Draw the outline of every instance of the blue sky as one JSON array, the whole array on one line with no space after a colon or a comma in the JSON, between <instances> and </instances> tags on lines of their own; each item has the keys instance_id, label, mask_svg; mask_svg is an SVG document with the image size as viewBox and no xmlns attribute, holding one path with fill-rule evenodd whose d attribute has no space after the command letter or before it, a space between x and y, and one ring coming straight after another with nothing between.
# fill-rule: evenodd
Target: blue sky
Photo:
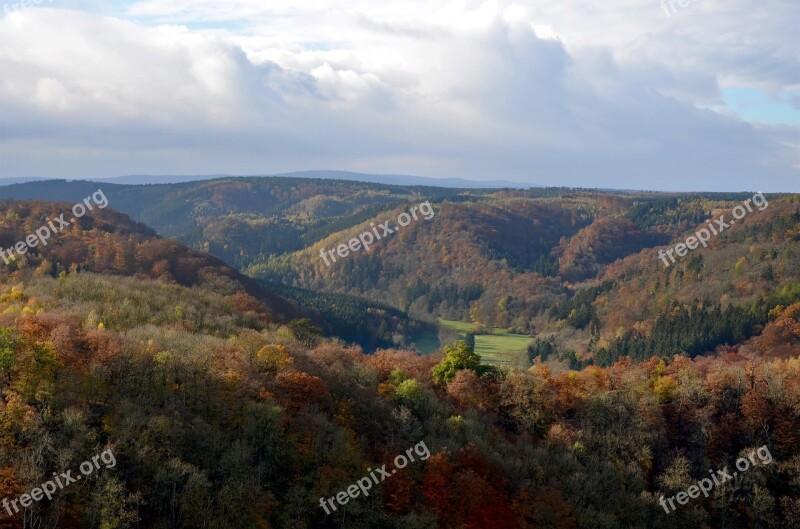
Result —
<instances>
[{"instance_id":1,"label":"blue sky","mask_svg":"<svg viewBox=\"0 0 800 529\"><path fill-rule=\"evenodd\" d=\"M792 0L699 0L670 10L657 0L521 0L390 0L380 1L191 0L97 1L45 0L24 9L13 9L13 0L0 15L0 176L103 177L127 174L263 174L310 169L331 169L487 180L498 179L538 184L671 190L735 190L800 191L800 59L797 54L800 12Z\"/></svg>"},{"instance_id":2,"label":"blue sky","mask_svg":"<svg viewBox=\"0 0 800 529\"><path fill-rule=\"evenodd\" d=\"M735 87L722 90L722 97L725 107L740 116L743 120L754 123L796 126L800 126L800 106L796 105L800 98L800 92L785 92L772 96L760 89L744 87Z\"/></svg>"}]
</instances>

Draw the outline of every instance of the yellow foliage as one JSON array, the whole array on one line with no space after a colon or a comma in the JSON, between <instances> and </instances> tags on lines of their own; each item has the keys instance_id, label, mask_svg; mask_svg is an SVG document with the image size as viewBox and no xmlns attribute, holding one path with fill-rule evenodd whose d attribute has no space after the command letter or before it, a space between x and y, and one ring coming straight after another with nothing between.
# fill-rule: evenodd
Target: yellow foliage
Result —
<instances>
[{"instance_id":1,"label":"yellow foliage","mask_svg":"<svg viewBox=\"0 0 800 529\"><path fill-rule=\"evenodd\" d=\"M292 364L292 360L284 345L270 344L264 346L256 352L256 361L257 369L261 372L266 373L274 377L281 371Z\"/></svg>"},{"instance_id":2,"label":"yellow foliage","mask_svg":"<svg viewBox=\"0 0 800 529\"><path fill-rule=\"evenodd\" d=\"M769 311L768 315L770 319L771 320L772 320L780 316L786 308L784 305L778 305Z\"/></svg>"},{"instance_id":3,"label":"yellow foliage","mask_svg":"<svg viewBox=\"0 0 800 529\"><path fill-rule=\"evenodd\" d=\"M24 299L25 297L22 291L18 286L13 286L10 292L0 295L0 302L19 301Z\"/></svg>"},{"instance_id":4,"label":"yellow foliage","mask_svg":"<svg viewBox=\"0 0 800 529\"><path fill-rule=\"evenodd\" d=\"M3 310L2 315L12 315L19 314L20 312L20 307L15 305L10 305Z\"/></svg>"},{"instance_id":5,"label":"yellow foliage","mask_svg":"<svg viewBox=\"0 0 800 529\"><path fill-rule=\"evenodd\" d=\"M663 403L671 401L674 397L677 387L676 381L669 375L667 376L663 376L658 378L655 383L653 389L654 394L656 395L659 401Z\"/></svg>"},{"instance_id":6,"label":"yellow foliage","mask_svg":"<svg viewBox=\"0 0 800 529\"><path fill-rule=\"evenodd\" d=\"M747 263L747 258L743 255L737 262L734 268L737 274L740 273Z\"/></svg>"},{"instance_id":7,"label":"yellow foliage","mask_svg":"<svg viewBox=\"0 0 800 529\"><path fill-rule=\"evenodd\" d=\"M545 379L550 378L551 374L551 369L544 365L534 365L529 368L529 372L534 375L538 375Z\"/></svg>"},{"instance_id":8,"label":"yellow foliage","mask_svg":"<svg viewBox=\"0 0 800 529\"><path fill-rule=\"evenodd\" d=\"M663 376L666 370L666 365L663 359L660 359L658 363L654 366L650 373L651 378L659 377Z\"/></svg>"},{"instance_id":9,"label":"yellow foliage","mask_svg":"<svg viewBox=\"0 0 800 529\"><path fill-rule=\"evenodd\" d=\"M378 384L377 390L380 395L389 395L393 394L396 388L393 384L386 382L382 382Z\"/></svg>"},{"instance_id":10,"label":"yellow foliage","mask_svg":"<svg viewBox=\"0 0 800 529\"><path fill-rule=\"evenodd\" d=\"M785 370L787 373L791 373L795 375L800 375L800 357L795 357L785 360ZM778 371L783 370L779 367Z\"/></svg>"},{"instance_id":11,"label":"yellow foliage","mask_svg":"<svg viewBox=\"0 0 800 529\"><path fill-rule=\"evenodd\" d=\"M163 366L169 363L174 359L173 354L169 351L162 351L154 355L154 362L158 365Z\"/></svg>"}]
</instances>

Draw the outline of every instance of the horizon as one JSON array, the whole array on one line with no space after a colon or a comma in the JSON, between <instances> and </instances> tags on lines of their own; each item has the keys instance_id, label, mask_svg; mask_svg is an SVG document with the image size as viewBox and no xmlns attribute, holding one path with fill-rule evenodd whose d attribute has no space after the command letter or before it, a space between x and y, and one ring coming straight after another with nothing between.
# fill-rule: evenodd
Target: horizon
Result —
<instances>
[{"instance_id":1,"label":"horizon","mask_svg":"<svg viewBox=\"0 0 800 529\"><path fill-rule=\"evenodd\" d=\"M756 189L720 190L671 190L636 188L592 187L556 185L541 185L533 183L513 182L502 180L486 180L452 177L431 177L415 175L371 173L337 170L309 170L284 173L237 174L129 174L110 177L86 178L42 177L35 176L21 177L0 177L0 186L20 185L30 183L53 181L74 182L98 182L129 186L144 185L168 185L236 178L295 178L307 180L336 180L404 187L423 186L456 189L460 188L477 190L494 189L573 189L581 191L590 191L614 193L695 194L707 195L718 194L740 194L761 191ZM396 183L380 181L381 178L412 178L431 182L442 181L442 186L431 183ZM134 182L122 183L113 181L126 178L131 179L137 178L142 179L153 178L166 180L158 182ZM333 173L352 176L352 178L338 178L334 176L310 176L311 173ZM461 186L453 184L447 186L443 183L460 181L477 185ZM792 191L764 191L767 193L781 195L795 193ZM14 180L13 184L3 184L7 180ZM168 179L181 179L177 181L165 181Z\"/></svg>"}]
</instances>

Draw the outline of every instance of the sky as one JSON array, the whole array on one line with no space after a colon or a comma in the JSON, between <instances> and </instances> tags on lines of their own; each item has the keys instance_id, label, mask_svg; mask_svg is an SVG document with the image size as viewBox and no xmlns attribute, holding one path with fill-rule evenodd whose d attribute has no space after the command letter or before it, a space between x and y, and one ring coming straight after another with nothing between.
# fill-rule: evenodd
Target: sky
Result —
<instances>
[{"instance_id":1,"label":"sky","mask_svg":"<svg viewBox=\"0 0 800 529\"><path fill-rule=\"evenodd\" d=\"M795 0L453 0L228 0L5 0L0 17L0 177L102 178L131 174L220 174L251 175L317 169L513 181L527 184L674 191L800 191L800 7Z\"/></svg>"}]
</instances>

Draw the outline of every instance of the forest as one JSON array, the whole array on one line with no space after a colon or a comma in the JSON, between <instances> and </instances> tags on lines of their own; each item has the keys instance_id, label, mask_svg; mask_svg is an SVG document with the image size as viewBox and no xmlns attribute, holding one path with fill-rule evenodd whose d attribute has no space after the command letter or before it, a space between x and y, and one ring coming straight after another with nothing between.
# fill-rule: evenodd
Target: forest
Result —
<instances>
[{"instance_id":1,"label":"forest","mask_svg":"<svg viewBox=\"0 0 800 529\"><path fill-rule=\"evenodd\" d=\"M635 363L623 357L608 366L558 372L541 363L524 372L488 369L463 341L427 357L392 348L365 356L359 348L301 332L302 327L265 322L257 311L232 312L221 294L150 279L131 279L79 271L61 272L58 277L30 269L14 272L3 289L0 348L3 401L0 411L0 472L3 497L17 497L56 470L67 469L109 446L119 461L48 502L37 503L21 517L4 519L2 527L242 527L554 528L683 527L783 528L800 527L800 422L800 360L769 360L731 352L716 358L678 356ZM744 452L766 444L775 463L757 468L667 516L657 499L686 488L713 468L725 468ZM372 490L371 495L324 516L317 498L335 493L420 440L430 448L431 458L410 466ZM777 314L762 345L800 346L800 303Z\"/></svg>"},{"instance_id":2,"label":"forest","mask_svg":"<svg viewBox=\"0 0 800 529\"><path fill-rule=\"evenodd\" d=\"M798 195L771 195L769 208L750 217L670 269L661 268L653 253L749 196L744 193L621 193L562 188L535 188L527 190L466 190L313 179L254 177L151 186L110 186L105 192L114 207L153 228L158 235L176 238L203 256L212 255L238 269L245 281L255 277L268 287L259 295L279 292L284 303L279 311L310 318L326 335L344 337L372 353L377 347L408 346L435 334L438 318L468 322L480 327L556 340L574 365L608 365L623 355L640 361L652 353L665 358L674 353L711 354L719 347L736 345L756 336L767 321L768 310L797 301L792 295L800 278L798 235L800 224ZM429 199L437 211L435 222L410 225L403 234L329 268L320 263L318 252L366 230L370 224L394 217L412 201ZM47 199L56 195L66 199L84 196L93 182L37 182L0 187L0 197ZM679 339L671 331L688 318L669 313L672 301L691 313L697 303L717 304L725 323L706 333L707 322L698 322ZM122 257L115 256L118 271L127 268ZM774 299L778 289L788 289L781 300Z\"/></svg>"},{"instance_id":3,"label":"forest","mask_svg":"<svg viewBox=\"0 0 800 529\"><path fill-rule=\"evenodd\" d=\"M667 270L659 263L656 250L742 197L736 194L665 197L570 190L452 191L433 196L436 220L415 225L329 270L313 258L318 249L406 206L405 197L383 206L367 200L353 210L329 208L330 233L301 226L308 247L290 251L280 244L242 238L235 245L272 248L237 269L215 253L186 211L207 211L205 222L227 234L225 220L215 225L202 193L197 203L162 210L176 230L185 225L185 241L166 239L158 231L115 209L115 188L109 188L109 208L91 213L55 240L0 269L0 496L13 499L103 450L112 450L118 462L14 516L0 509L0 528L390 528L411 529L800 528L800 264L800 201L797 196L770 196L770 207ZM488 366L474 350L475 335L496 327L530 336L527 370ZM667 514L658 503L765 445L774 462L757 466ZM319 503L423 441L431 457L409 465L328 515ZM0 203L0 244L8 246L65 206L42 200ZM427 356L409 347L419 335L435 333L436 317L472 323L466 341L449 341ZM237 202L224 180L174 186L185 198L197 187L215 189L215 206ZM361 185L340 184L349 204ZM309 201L271 190L282 201ZM398 197L427 191L396 189ZM135 185L121 196L134 203Z\"/></svg>"}]
</instances>

